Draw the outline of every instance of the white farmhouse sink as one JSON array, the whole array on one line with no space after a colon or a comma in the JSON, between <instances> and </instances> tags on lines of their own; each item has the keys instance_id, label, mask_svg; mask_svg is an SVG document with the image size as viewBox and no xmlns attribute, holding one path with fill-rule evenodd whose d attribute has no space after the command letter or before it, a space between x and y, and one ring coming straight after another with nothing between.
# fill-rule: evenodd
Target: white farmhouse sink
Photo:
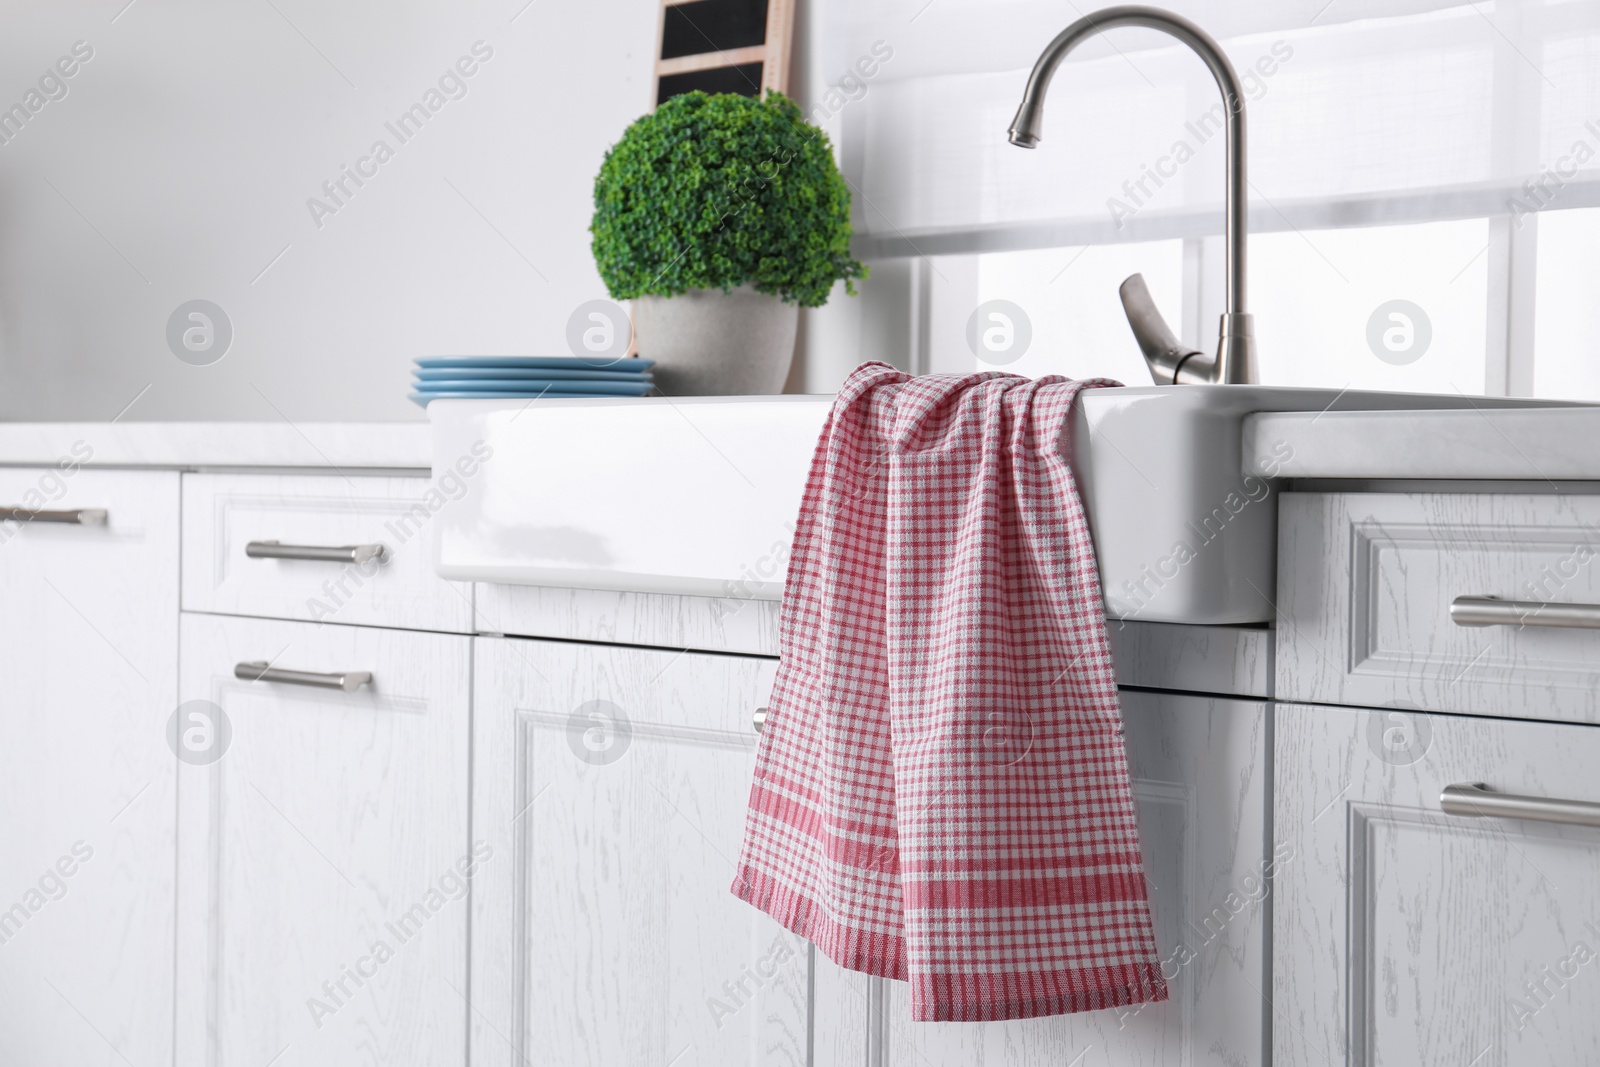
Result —
<instances>
[{"instance_id":1,"label":"white farmhouse sink","mask_svg":"<svg viewBox=\"0 0 1600 1067\"><path fill-rule=\"evenodd\" d=\"M832 397L797 396L749 398L542 399L533 401L439 400L427 407L434 429L433 481L447 497L456 496L434 518L436 570L445 577L506 583L760 599L780 599L794 522L809 464ZM439 483L459 462L487 446L493 455L453 493Z\"/></svg>"},{"instance_id":2,"label":"white farmhouse sink","mask_svg":"<svg viewBox=\"0 0 1600 1067\"><path fill-rule=\"evenodd\" d=\"M760 599L780 598L792 531L810 459L832 397L796 396L745 398L547 399L533 401L443 400L432 403L434 483L448 499L435 518L435 563L441 576L458 580ZM1276 469L1242 470L1241 423L1252 412L1445 408L1513 404L1479 398L1234 386L1152 387L1087 390L1075 415L1073 464L1094 535L1108 612L1116 617L1169 622L1231 624L1265 622L1273 616Z\"/></svg>"},{"instance_id":3,"label":"white farmhouse sink","mask_svg":"<svg viewBox=\"0 0 1600 1067\"><path fill-rule=\"evenodd\" d=\"M1242 624L1270 621L1274 613L1277 492L1281 465L1292 471L1293 449L1287 442L1256 442L1257 469L1245 469L1241 439L1244 417L1256 412L1393 411L1397 421L1420 409L1525 406L1535 402L1497 398L1230 385L1107 388L1085 391L1075 412L1073 468L1090 521L1108 614L1119 618L1181 623Z\"/></svg>"}]
</instances>

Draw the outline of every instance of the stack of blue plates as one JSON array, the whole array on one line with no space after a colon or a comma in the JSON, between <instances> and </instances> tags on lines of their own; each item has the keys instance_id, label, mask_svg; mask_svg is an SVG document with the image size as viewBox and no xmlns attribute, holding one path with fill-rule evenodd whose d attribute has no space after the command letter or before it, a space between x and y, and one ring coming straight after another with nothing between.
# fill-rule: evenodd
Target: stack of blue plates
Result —
<instances>
[{"instance_id":1,"label":"stack of blue plates","mask_svg":"<svg viewBox=\"0 0 1600 1067\"><path fill-rule=\"evenodd\" d=\"M432 400L444 398L485 399L509 399L551 397L626 397L647 395L655 388L650 369L654 361L640 358L625 358L601 361L570 357L484 356L442 356L416 359L414 389L409 399L424 407Z\"/></svg>"}]
</instances>

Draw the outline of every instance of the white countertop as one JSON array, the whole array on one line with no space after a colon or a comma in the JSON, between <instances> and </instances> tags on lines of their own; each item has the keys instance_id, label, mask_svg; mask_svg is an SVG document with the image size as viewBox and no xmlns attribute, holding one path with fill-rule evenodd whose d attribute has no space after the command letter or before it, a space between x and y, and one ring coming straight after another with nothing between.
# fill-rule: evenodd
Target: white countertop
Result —
<instances>
[{"instance_id":1,"label":"white countertop","mask_svg":"<svg viewBox=\"0 0 1600 1067\"><path fill-rule=\"evenodd\" d=\"M1551 407L1410 411L1332 411L1324 413L1259 413L1245 419L1243 456L1246 471L1272 471L1284 478L1564 481L1600 480L1600 406L1555 406Z\"/></svg>"},{"instance_id":2,"label":"white countertop","mask_svg":"<svg viewBox=\"0 0 1600 1067\"><path fill-rule=\"evenodd\" d=\"M1494 479L1534 481L1600 480L1600 405L1400 411L1261 412L1244 421L1243 458L1245 470L1290 478L1489 480ZM54 465L67 456L92 466L430 469L434 450L429 422L352 423L216 422L31 423L0 421L0 465Z\"/></svg>"},{"instance_id":3,"label":"white countertop","mask_svg":"<svg viewBox=\"0 0 1600 1067\"><path fill-rule=\"evenodd\" d=\"M36 423L0 422L0 465L53 465L68 457L89 466L133 466L175 468L258 467L429 469L433 450L428 422L325 423L204 422Z\"/></svg>"}]
</instances>

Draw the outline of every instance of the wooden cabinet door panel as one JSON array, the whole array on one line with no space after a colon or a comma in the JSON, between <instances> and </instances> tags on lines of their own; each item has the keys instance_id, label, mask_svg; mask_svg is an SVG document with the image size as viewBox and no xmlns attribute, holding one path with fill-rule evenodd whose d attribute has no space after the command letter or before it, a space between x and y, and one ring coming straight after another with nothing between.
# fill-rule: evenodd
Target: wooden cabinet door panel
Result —
<instances>
[{"instance_id":1,"label":"wooden cabinet door panel","mask_svg":"<svg viewBox=\"0 0 1600 1067\"><path fill-rule=\"evenodd\" d=\"M1600 731L1592 727L1289 704L1278 710L1276 833L1297 845L1297 858L1279 871L1275 915L1275 1064L1285 1067L1333 1062L1370 1067L1452 1063L1489 1067L1594 1062L1600 1046L1600 1021L1592 1010L1600 987L1600 829L1503 818L1470 818L1443 813L1439 796L1447 784L1481 782L1499 792L1600 802Z\"/></svg>"},{"instance_id":2,"label":"wooden cabinet door panel","mask_svg":"<svg viewBox=\"0 0 1600 1067\"><path fill-rule=\"evenodd\" d=\"M170 1063L172 1055L175 789L178 763L165 737L176 704L179 518L178 475L169 472L0 469L0 505L107 511L105 524L0 523L0 925L0 1064L105 1067Z\"/></svg>"},{"instance_id":3,"label":"wooden cabinet door panel","mask_svg":"<svg viewBox=\"0 0 1600 1067\"><path fill-rule=\"evenodd\" d=\"M512 639L479 639L477 653L474 758L474 832L496 850L473 890L473 1067L536 1065L696 1064L710 1067L808 1064L809 946L729 893L742 835L755 742L751 716L769 689L775 661L755 658Z\"/></svg>"},{"instance_id":4,"label":"wooden cabinet door panel","mask_svg":"<svg viewBox=\"0 0 1600 1067\"><path fill-rule=\"evenodd\" d=\"M179 1067L411 1065L446 1067L466 1059L468 886L486 861L474 848L467 821L471 637L192 614L183 620L182 698L199 703L227 744L213 761L183 766L180 778L178 1020ZM371 682L352 692L235 678L235 664L260 660L306 672L370 671Z\"/></svg>"}]
</instances>

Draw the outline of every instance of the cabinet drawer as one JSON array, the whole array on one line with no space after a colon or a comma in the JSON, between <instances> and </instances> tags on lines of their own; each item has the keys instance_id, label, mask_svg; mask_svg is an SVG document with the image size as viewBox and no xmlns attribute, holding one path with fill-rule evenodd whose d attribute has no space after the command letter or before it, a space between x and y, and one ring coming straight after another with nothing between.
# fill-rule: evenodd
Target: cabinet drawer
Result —
<instances>
[{"instance_id":1,"label":"cabinet drawer","mask_svg":"<svg viewBox=\"0 0 1600 1067\"><path fill-rule=\"evenodd\" d=\"M1450 814L1440 798L1447 786L1483 783L1499 795L1580 802L1600 811L1600 728L1406 712L1284 705L1278 708L1275 739L1277 868L1274 890L1274 1065L1289 1067L1473 1064L1479 1067L1593 1063L1600 1044L1600 1019L1593 1010L1600 966L1600 827L1530 819L1539 806L1517 798L1500 817ZM1480 811L1491 799L1467 797Z\"/></svg>"},{"instance_id":2,"label":"cabinet drawer","mask_svg":"<svg viewBox=\"0 0 1600 1067\"><path fill-rule=\"evenodd\" d=\"M472 629L471 584L444 581L432 571L428 526L440 500L426 478L311 475L195 474L183 477L183 604L184 610L467 633ZM318 556L299 549L337 549L355 546L383 546L380 559L281 558L282 554ZM269 558L253 558L248 549L255 542Z\"/></svg>"},{"instance_id":3,"label":"cabinet drawer","mask_svg":"<svg viewBox=\"0 0 1600 1067\"><path fill-rule=\"evenodd\" d=\"M189 614L182 617L178 786L178 1064L196 1067L253 1063L293 1045L293 1062L308 1064L409 1063L462 1067L466 1037L464 1003L467 964L468 886L486 859L474 847L468 824L471 641L467 636ZM366 671L371 678L353 689L238 678L235 665L262 660L298 673L300 683Z\"/></svg>"},{"instance_id":4,"label":"cabinet drawer","mask_svg":"<svg viewBox=\"0 0 1600 1067\"><path fill-rule=\"evenodd\" d=\"M1406 707L1520 718L1600 722L1600 628L1552 626L1565 614L1553 608L1508 614L1505 625L1467 626L1452 620L1451 603L1460 597L1488 597L1539 604L1600 606L1600 496L1479 494L1285 494L1280 500L1277 692L1282 699L1353 705Z\"/></svg>"}]
</instances>

